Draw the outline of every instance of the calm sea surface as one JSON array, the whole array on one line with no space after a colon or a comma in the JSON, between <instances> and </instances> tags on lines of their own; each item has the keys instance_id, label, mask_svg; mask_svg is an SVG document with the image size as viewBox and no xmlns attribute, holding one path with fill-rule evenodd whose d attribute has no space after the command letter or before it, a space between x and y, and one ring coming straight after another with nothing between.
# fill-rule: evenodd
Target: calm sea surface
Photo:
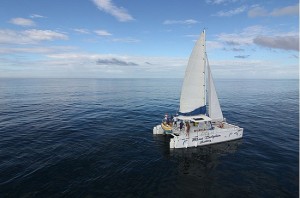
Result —
<instances>
[{"instance_id":1,"label":"calm sea surface","mask_svg":"<svg viewBox=\"0 0 300 198\"><path fill-rule=\"evenodd\" d=\"M160 122L166 112L173 113L177 112L182 79L0 79L0 197L299 197L299 92L298 80L217 80L216 85L224 115L228 122L236 124L244 128L244 139L204 147L169 150L168 137L152 135L152 128Z\"/></svg>"}]
</instances>

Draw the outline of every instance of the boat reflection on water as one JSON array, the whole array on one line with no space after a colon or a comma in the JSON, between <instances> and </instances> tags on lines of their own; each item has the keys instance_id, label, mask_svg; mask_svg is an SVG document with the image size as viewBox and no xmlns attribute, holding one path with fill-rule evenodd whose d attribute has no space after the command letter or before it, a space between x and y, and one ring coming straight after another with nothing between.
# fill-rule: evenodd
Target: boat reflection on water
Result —
<instances>
[{"instance_id":1,"label":"boat reflection on water","mask_svg":"<svg viewBox=\"0 0 300 198\"><path fill-rule=\"evenodd\" d=\"M234 154L238 149L238 147L242 144L243 140L241 139L225 142L201 147L197 147L184 149L170 149L170 155L173 159L179 163L179 168L178 173L186 175L188 174L196 176L196 175L201 177L209 173L217 167L219 163L219 158L230 154Z\"/></svg>"},{"instance_id":2,"label":"boat reflection on water","mask_svg":"<svg viewBox=\"0 0 300 198\"><path fill-rule=\"evenodd\" d=\"M243 139L241 139L225 142L198 147L194 147L175 149L170 149L169 146L170 136L153 136L158 147L162 153L163 157L170 162L169 164L173 174L169 181L167 189L168 189L168 195L172 197L188 197L186 196L195 197L221 197L225 194L230 193L226 187L226 183L230 182L230 178L235 176L231 174L239 163L239 156L238 151L243 142Z\"/></svg>"},{"instance_id":3,"label":"boat reflection on water","mask_svg":"<svg viewBox=\"0 0 300 198\"><path fill-rule=\"evenodd\" d=\"M175 162L176 166L175 165L177 175L174 179L174 186L175 190L174 197L184 197L188 196L193 197L221 197L229 193L226 187L226 183L230 182L227 176L231 177L231 169L235 167L231 163L238 163L238 158L236 154L243 141L242 139L237 140L226 142L199 147L183 149L170 149L170 158Z\"/></svg>"},{"instance_id":4,"label":"boat reflection on water","mask_svg":"<svg viewBox=\"0 0 300 198\"><path fill-rule=\"evenodd\" d=\"M169 148L170 136L153 136L155 144L160 151L164 159L162 161L167 162L167 167L164 171L169 173L170 178L166 179L167 185L162 187L158 191L162 193L167 193L169 197L224 197L224 194L230 195L231 191L225 186L232 181L230 180L235 177L232 173L235 173L236 166L239 166L239 147L242 146L243 139L241 139L215 144L198 147L194 147L175 149Z\"/></svg>"}]
</instances>

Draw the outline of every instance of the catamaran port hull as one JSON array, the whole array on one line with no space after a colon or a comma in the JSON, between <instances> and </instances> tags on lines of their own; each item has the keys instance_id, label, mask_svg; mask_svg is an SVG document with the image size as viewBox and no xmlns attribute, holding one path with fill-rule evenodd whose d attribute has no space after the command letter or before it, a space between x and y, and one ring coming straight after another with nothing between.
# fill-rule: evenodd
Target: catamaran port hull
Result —
<instances>
[{"instance_id":1,"label":"catamaran port hull","mask_svg":"<svg viewBox=\"0 0 300 198\"><path fill-rule=\"evenodd\" d=\"M158 125L154 127L153 130L153 134L156 135L161 135L165 134L164 130L163 130L161 125Z\"/></svg>"},{"instance_id":2,"label":"catamaran port hull","mask_svg":"<svg viewBox=\"0 0 300 198\"><path fill-rule=\"evenodd\" d=\"M237 126L226 123L221 127L223 128L215 126L213 129L207 130L199 130L199 128L195 127L191 127L191 128L188 133L185 129L179 130L178 128L174 128L172 133L170 134L173 136L170 140L170 148L179 148L196 147L223 142L230 141L242 138L243 136L243 128L241 128ZM153 128L153 134L165 134L163 130L160 125L157 125L157 126Z\"/></svg>"}]
</instances>

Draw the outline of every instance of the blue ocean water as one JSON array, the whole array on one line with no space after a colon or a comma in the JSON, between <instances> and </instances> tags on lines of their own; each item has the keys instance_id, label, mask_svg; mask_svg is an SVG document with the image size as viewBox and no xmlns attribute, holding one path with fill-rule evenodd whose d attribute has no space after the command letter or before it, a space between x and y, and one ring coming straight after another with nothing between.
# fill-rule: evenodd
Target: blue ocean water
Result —
<instances>
[{"instance_id":1,"label":"blue ocean water","mask_svg":"<svg viewBox=\"0 0 300 198\"><path fill-rule=\"evenodd\" d=\"M182 79L0 79L0 197L299 197L299 92L298 80L219 80L215 82L223 112L228 122L236 124L244 128L244 139L203 147L169 150L168 137L152 135L152 128L160 122L166 112L175 113L178 109Z\"/></svg>"}]
</instances>

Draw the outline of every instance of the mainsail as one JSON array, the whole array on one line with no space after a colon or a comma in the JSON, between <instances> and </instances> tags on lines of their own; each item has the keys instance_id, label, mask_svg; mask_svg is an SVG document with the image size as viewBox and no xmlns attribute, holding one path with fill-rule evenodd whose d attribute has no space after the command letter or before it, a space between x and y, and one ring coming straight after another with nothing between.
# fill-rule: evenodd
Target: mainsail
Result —
<instances>
[{"instance_id":1,"label":"mainsail","mask_svg":"<svg viewBox=\"0 0 300 198\"><path fill-rule=\"evenodd\" d=\"M206 102L205 79L205 67L206 63L205 48L205 31L203 31L196 43L189 59L185 74L181 93L179 114L189 116L202 114L206 114Z\"/></svg>"}]
</instances>

